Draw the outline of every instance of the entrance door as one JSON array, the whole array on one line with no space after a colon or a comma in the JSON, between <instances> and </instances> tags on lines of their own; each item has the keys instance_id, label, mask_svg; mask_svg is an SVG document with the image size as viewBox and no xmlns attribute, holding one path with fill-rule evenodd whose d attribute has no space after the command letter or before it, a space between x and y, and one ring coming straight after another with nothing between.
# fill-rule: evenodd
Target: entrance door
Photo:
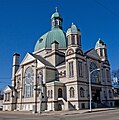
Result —
<instances>
[{"instance_id":1,"label":"entrance door","mask_svg":"<svg viewBox=\"0 0 119 120\"><path fill-rule=\"evenodd\" d=\"M58 110L61 111L62 109L62 105L60 104L58 104Z\"/></svg>"},{"instance_id":2,"label":"entrance door","mask_svg":"<svg viewBox=\"0 0 119 120\"><path fill-rule=\"evenodd\" d=\"M100 90L93 90L92 93L92 101L98 103L100 103L101 102L100 97Z\"/></svg>"}]
</instances>

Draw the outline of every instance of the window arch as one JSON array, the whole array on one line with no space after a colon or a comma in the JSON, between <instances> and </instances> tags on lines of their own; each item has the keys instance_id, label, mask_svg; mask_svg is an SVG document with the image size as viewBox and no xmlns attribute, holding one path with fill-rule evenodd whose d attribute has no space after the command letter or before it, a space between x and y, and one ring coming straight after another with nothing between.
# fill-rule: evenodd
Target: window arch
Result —
<instances>
[{"instance_id":1,"label":"window arch","mask_svg":"<svg viewBox=\"0 0 119 120\"><path fill-rule=\"evenodd\" d=\"M70 89L70 98L73 98L75 96L74 92L74 88L72 86Z\"/></svg>"},{"instance_id":2,"label":"window arch","mask_svg":"<svg viewBox=\"0 0 119 120\"><path fill-rule=\"evenodd\" d=\"M24 81L24 97L33 97L33 77L34 75L32 67L28 67L25 72Z\"/></svg>"},{"instance_id":3,"label":"window arch","mask_svg":"<svg viewBox=\"0 0 119 120\"><path fill-rule=\"evenodd\" d=\"M74 53L74 50L70 48L69 50L68 48L68 52L67 50L66 55L70 55Z\"/></svg>"},{"instance_id":4,"label":"window arch","mask_svg":"<svg viewBox=\"0 0 119 120\"><path fill-rule=\"evenodd\" d=\"M99 83L99 73L96 69L98 68L96 64L97 63L91 62L90 65L90 72L94 70L96 71L92 72L91 77L91 82L95 83Z\"/></svg>"},{"instance_id":5,"label":"window arch","mask_svg":"<svg viewBox=\"0 0 119 120\"><path fill-rule=\"evenodd\" d=\"M62 97L62 89L60 87L58 90L58 96L59 98Z\"/></svg>"},{"instance_id":6,"label":"window arch","mask_svg":"<svg viewBox=\"0 0 119 120\"><path fill-rule=\"evenodd\" d=\"M84 97L84 90L81 86L80 91L80 96L83 97Z\"/></svg>"}]
</instances>

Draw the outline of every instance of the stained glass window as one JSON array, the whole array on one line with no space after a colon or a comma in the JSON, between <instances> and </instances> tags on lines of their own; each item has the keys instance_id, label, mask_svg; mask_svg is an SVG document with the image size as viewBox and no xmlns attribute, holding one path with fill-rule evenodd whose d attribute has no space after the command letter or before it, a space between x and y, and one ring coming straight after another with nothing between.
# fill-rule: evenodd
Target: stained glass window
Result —
<instances>
[{"instance_id":1,"label":"stained glass window","mask_svg":"<svg viewBox=\"0 0 119 120\"><path fill-rule=\"evenodd\" d=\"M24 97L33 97L33 77L34 75L32 67L28 67L25 72L24 85Z\"/></svg>"},{"instance_id":2,"label":"stained glass window","mask_svg":"<svg viewBox=\"0 0 119 120\"><path fill-rule=\"evenodd\" d=\"M99 83L99 74L98 70L95 69L99 68L97 66L94 62L91 62L90 67L90 72L94 70L96 71L92 72L91 75L91 82L95 83Z\"/></svg>"}]
</instances>

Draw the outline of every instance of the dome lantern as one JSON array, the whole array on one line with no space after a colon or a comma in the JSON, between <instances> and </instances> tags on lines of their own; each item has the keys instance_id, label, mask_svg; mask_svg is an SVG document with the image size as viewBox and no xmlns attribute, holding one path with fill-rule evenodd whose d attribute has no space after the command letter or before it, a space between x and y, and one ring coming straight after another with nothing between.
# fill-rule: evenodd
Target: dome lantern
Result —
<instances>
[{"instance_id":1,"label":"dome lantern","mask_svg":"<svg viewBox=\"0 0 119 120\"><path fill-rule=\"evenodd\" d=\"M62 29L62 24L63 20L59 12L58 13L58 8L56 6L55 13L52 14L51 18L52 30L54 28L58 28Z\"/></svg>"}]
</instances>

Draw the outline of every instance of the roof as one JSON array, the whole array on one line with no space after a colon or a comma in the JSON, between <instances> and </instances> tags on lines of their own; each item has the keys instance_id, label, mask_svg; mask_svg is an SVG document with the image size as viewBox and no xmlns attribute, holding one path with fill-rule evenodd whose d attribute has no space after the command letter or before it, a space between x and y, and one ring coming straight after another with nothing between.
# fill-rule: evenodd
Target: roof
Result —
<instances>
[{"instance_id":1,"label":"roof","mask_svg":"<svg viewBox=\"0 0 119 120\"><path fill-rule=\"evenodd\" d=\"M71 26L67 31L67 32L74 33L78 33L79 31L79 30L75 24L73 22Z\"/></svg>"},{"instance_id":2,"label":"roof","mask_svg":"<svg viewBox=\"0 0 119 120\"><path fill-rule=\"evenodd\" d=\"M85 52L84 54L87 56L98 59L99 61L100 59L100 58L95 49L93 49L95 48L91 49Z\"/></svg>"},{"instance_id":3,"label":"roof","mask_svg":"<svg viewBox=\"0 0 119 120\"><path fill-rule=\"evenodd\" d=\"M55 13L52 14L51 19L55 18L59 18L62 19L62 17L58 11L58 10L57 6L56 9Z\"/></svg>"},{"instance_id":4,"label":"roof","mask_svg":"<svg viewBox=\"0 0 119 120\"><path fill-rule=\"evenodd\" d=\"M8 86L12 91L14 88L14 87L9 85Z\"/></svg>"},{"instance_id":5,"label":"roof","mask_svg":"<svg viewBox=\"0 0 119 120\"><path fill-rule=\"evenodd\" d=\"M107 45L99 38L99 39L96 43L95 48L99 48Z\"/></svg>"},{"instance_id":6,"label":"roof","mask_svg":"<svg viewBox=\"0 0 119 120\"><path fill-rule=\"evenodd\" d=\"M57 41L59 44L59 48L64 48L65 49L67 45L66 44L66 36L64 32L59 28L53 28L53 29L41 36L39 40L38 38L38 42L37 40L34 50L35 51L37 51L43 48L51 48L51 44L55 41Z\"/></svg>"},{"instance_id":7,"label":"roof","mask_svg":"<svg viewBox=\"0 0 119 120\"><path fill-rule=\"evenodd\" d=\"M54 66L43 58L39 55L37 55L30 53L33 57L37 59L45 65L47 66L54 67Z\"/></svg>"}]
</instances>

